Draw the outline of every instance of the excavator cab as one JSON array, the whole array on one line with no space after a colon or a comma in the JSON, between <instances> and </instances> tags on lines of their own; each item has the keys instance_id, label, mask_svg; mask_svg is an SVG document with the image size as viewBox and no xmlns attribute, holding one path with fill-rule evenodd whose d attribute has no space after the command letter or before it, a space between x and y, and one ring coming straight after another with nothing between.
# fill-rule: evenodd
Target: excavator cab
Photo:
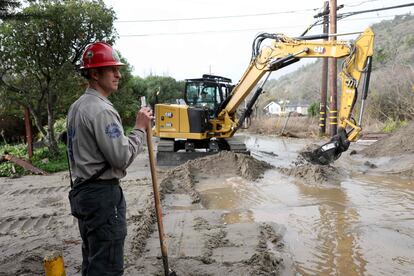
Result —
<instances>
[{"instance_id":1,"label":"excavator cab","mask_svg":"<svg viewBox=\"0 0 414 276\"><path fill-rule=\"evenodd\" d=\"M185 83L185 88L184 99L187 105L193 107L203 108L208 110L209 116L211 118L215 118L220 111L220 107L224 101L228 98L233 87L234 87L231 83L231 79L219 76L204 74L202 78L194 79L187 79Z\"/></svg>"}]
</instances>

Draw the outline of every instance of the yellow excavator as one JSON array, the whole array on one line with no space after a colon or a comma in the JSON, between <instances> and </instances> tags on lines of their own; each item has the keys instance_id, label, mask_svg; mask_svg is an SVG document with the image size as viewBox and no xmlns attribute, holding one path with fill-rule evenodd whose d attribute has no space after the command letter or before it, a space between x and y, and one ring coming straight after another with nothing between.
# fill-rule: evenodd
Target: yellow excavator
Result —
<instances>
[{"instance_id":1,"label":"yellow excavator","mask_svg":"<svg viewBox=\"0 0 414 276\"><path fill-rule=\"evenodd\" d=\"M272 72L296 62L303 58L344 58L340 75L342 82L342 92L338 120L338 134L327 143L315 150L306 154L304 158L313 163L325 165L337 159L342 153L347 150L350 144L358 139L360 133L365 101L367 97L372 61L374 42L374 33L369 27L355 39L350 41L334 40L327 41L321 39L328 38L327 34L292 38L281 34L263 33L258 35L253 41L251 62L239 82L234 87L229 79L221 76L205 75L199 79L186 79L184 98L185 104L155 104L155 125L153 129L154 136L160 138L157 150L158 165L179 164L186 160L223 150L229 150L237 152L247 152L246 147L243 142L232 137L250 115L255 102L263 91L263 87ZM361 98L361 107L358 123L353 117L353 111L358 97L357 90L363 73L365 75ZM243 113L237 117L236 111L256 86L257 88L248 103ZM266 73L264 81L260 82ZM270 44L262 43L267 40Z\"/></svg>"}]
</instances>

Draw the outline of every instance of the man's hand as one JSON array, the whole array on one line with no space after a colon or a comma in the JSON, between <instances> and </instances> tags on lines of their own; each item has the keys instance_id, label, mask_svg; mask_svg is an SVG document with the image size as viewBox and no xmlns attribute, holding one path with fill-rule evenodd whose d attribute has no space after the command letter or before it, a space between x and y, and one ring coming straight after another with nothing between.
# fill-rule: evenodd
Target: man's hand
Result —
<instances>
[{"instance_id":1,"label":"man's hand","mask_svg":"<svg viewBox=\"0 0 414 276\"><path fill-rule=\"evenodd\" d=\"M148 107L142 107L138 112L136 117L135 128L135 129L139 129L143 131L146 131L151 128L151 120L154 118L152 110Z\"/></svg>"}]
</instances>

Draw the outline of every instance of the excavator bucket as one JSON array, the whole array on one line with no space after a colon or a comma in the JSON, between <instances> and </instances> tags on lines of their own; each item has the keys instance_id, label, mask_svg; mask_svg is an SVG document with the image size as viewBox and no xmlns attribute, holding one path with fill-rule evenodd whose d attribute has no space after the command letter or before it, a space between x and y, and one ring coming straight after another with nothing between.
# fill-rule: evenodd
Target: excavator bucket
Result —
<instances>
[{"instance_id":1,"label":"excavator bucket","mask_svg":"<svg viewBox=\"0 0 414 276\"><path fill-rule=\"evenodd\" d=\"M322 165L328 165L335 161L341 156L342 152L346 151L349 147L350 143L347 139L345 131L340 130L338 134L333 137L329 142L315 149L307 151L302 152L301 154L305 160L313 164Z\"/></svg>"}]
</instances>

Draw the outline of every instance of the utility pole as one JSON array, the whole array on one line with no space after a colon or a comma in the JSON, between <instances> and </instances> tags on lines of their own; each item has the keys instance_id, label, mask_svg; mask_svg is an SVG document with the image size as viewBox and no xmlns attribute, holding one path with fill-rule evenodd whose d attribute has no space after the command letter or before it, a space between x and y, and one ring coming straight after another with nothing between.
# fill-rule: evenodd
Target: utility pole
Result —
<instances>
[{"instance_id":1,"label":"utility pole","mask_svg":"<svg viewBox=\"0 0 414 276\"><path fill-rule=\"evenodd\" d=\"M319 136L321 136L325 135L326 131L326 122L327 122L326 118L327 90L328 67L328 59L323 59L322 62L322 68L321 93L320 113L319 126ZM329 31L329 2L325 1L324 5L323 14L323 33L328 35ZM327 39L323 40L327 41Z\"/></svg>"},{"instance_id":2,"label":"utility pole","mask_svg":"<svg viewBox=\"0 0 414 276\"><path fill-rule=\"evenodd\" d=\"M329 73L329 84L330 98L329 119L330 133L331 137L337 134L337 118L338 114L337 107L337 58L330 58ZM337 33L337 0L330 0L330 33L333 34ZM331 40L336 42L336 37L332 35Z\"/></svg>"}]
</instances>

